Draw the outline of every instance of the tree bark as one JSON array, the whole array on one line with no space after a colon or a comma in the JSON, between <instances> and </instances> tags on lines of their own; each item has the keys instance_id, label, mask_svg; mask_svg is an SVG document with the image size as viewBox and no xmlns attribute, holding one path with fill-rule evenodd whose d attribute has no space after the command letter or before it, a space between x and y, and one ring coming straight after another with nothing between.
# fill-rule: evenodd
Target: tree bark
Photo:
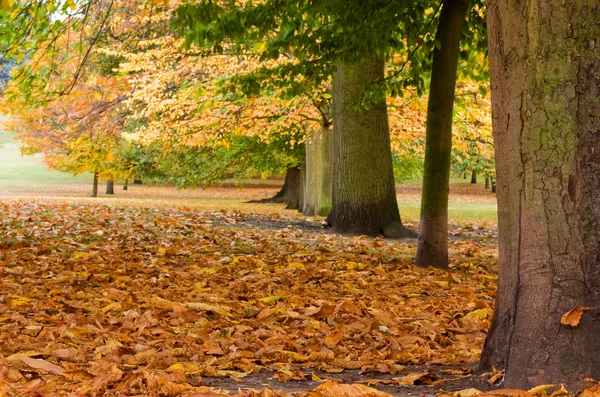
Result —
<instances>
[{"instance_id":1,"label":"tree bark","mask_svg":"<svg viewBox=\"0 0 600 397\"><path fill-rule=\"evenodd\" d=\"M496 167L498 184L499 248L499 282L494 315L479 365L480 370L490 369L492 365L505 370L504 386L524 388L545 383L566 383L573 392L586 377L600 379L600 325L598 308L600 304L600 160L598 133L600 129L600 60L597 40L600 36L600 6L595 2L568 0L561 2L539 0L519 3L511 0L491 0L487 7ZM578 306L594 308L584 313L578 326L572 327L561 324L561 315Z\"/></svg>"},{"instance_id":2,"label":"tree bark","mask_svg":"<svg viewBox=\"0 0 600 397\"><path fill-rule=\"evenodd\" d=\"M112 180L107 180L106 189L106 194L114 195L115 194L114 189L114 181Z\"/></svg>"},{"instance_id":3,"label":"tree bark","mask_svg":"<svg viewBox=\"0 0 600 397\"><path fill-rule=\"evenodd\" d=\"M299 167L292 167L288 169L286 176L287 192L286 205L285 209L299 209L300 197L301 171Z\"/></svg>"},{"instance_id":4,"label":"tree bark","mask_svg":"<svg viewBox=\"0 0 600 397\"><path fill-rule=\"evenodd\" d=\"M305 205L306 183L306 163L302 163L299 168L300 172L299 183L298 206L298 212L302 213Z\"/></svg>"},{"instance_id":5,"label":"tree bark","mask_svg":"<svg viewBox=\"0 0 600 397\"><path fill-rule=\"evenodd\" d=\"M264 199L256 200L250 200L249 203L287 203L288 201L289 191L292 175L295 171L296 167L288 167L286 173L284 184L280 190L272 197Z\"/></svg>"},{"instance_id":6,"label":"tree bark","mask_svg":"<svg viewBox=\"0 0 600 397\"><path fill-rule=\"evenodd\" d=\"M434 50L428 104L426 130L426 141L419 235L416 259L416 265L422 267L431 266L444 269L448 269L448 202L452 144L452 120L458 61L460 50L460 41L467 12L469 8L469 0L445 0L442 7L436 38L442 46Z\"/></svg>"},{"instance_id":7,"label":"tree bark","mask_svg":"<svg viewBox=\"0 0 600 397\"><path fill-rule=\"evenodd\" d=\"M477 182L477 174L475 170L473 170L472 173L471 180L471 184L476 184Z\"/></svg>"},{"instance_id":8,"label":"tree bark","mask_svg":"<svg viewBox=\"0 0 600 397\"><path fill-rule=\"evenodd\" d=\"M99 179L98 173L94 173L93 176L93 186L92 190L91 197L97 197L98 193L98 177Z\"/></svg>"},{"instance_id":9,"label":"tree bark","mask_svg":"<svg viewBox=\"0 0 600 397\"><path fill-rule=\"evenodd\" d=\"M332 168L329 164L333 157L333 136L327 121L323 121L320 130L313 130L309 132L306 144L306 180L305 203L303 209L303 214L311 216L317 215L324 216L328 215L331 207L332 183Z\"/></svg>"},{"instance_id":10,"label":"tree bark","mask_svg":"<svg viewBox=\"0 0 600 397\"><path fill-rule=\"evenodd\" d=\"M385 95L381 95L365 111L356 108L366 84L384 80L384 62L373 54L365 54L363 61L354 65L339 64L333 78L333 93L334 147L332 207L326 222L334 231L342 233L363 234L371 236L402 237L415 236L414 232L404 227L400 218L396 197Z\"/></svg>"}]
</instances>

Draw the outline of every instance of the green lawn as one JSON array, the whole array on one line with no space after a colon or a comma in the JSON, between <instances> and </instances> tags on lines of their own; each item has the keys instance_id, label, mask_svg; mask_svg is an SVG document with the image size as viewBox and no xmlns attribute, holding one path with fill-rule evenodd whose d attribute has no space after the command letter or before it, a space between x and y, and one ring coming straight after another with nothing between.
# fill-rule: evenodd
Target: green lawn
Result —
<instances>
[{"instance_id":1,"label":"green lawn","mask_svg":"<svg viewBox=\"0 0 600 397\"><path fill-rule=\"evenodd\" d=\"M18 142L14 142L8 133L0 132L0 195L41 196L48 198L61 197L73 199L87 199L90 190L92 178L90 174L75 176L50 170L43 164L41 154L30 156L21 156ZM239 209L243 211L292 212L283 210L276 206L269 206L245 203L248 199L266 197L279 188L270 181L266 184L259 181L250 181L243 190L235 187L178 191L173 187L147 186L133 186L128 192L124 192L118 187L115 197L104 196L101 188L99 201L109 199L113 205L154 206L187 206L209 210L219 210L225 208ZM495 197L483 189L481 185L474 186L461 179L452 179L451 184L451 194L449 206L449 219L451 224L461 224L461 222L495 222L497 218ZM398 199L402 219L407 222L417 223L419 219L420 203L420 190L418 182L407 182L400 190ZM264 189L256 189L262 184Z\"/></svg>"},{"instance_id":2,"label":"green lawn","mask_svg":"<svg viewBox=\"0 0 600 397\"><path fill-rule=\"evenodd\" d=\"M42 188L49 185L79 183L91 181L91 175L84 175L74 176L55 171L50 170L42 163L42 155L38 154L31 156L21 156L18 142L13 141L8 133L0 132L0 188L5 189L10 189L24 187L33 187L38 186Z\"/></svg>"}]
</instances>

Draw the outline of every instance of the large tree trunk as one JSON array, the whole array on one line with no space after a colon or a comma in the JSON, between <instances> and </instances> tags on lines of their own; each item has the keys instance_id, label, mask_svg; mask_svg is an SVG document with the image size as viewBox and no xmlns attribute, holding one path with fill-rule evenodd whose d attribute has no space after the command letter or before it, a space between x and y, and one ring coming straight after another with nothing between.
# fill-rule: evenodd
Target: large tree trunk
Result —
<instances>
[{"instance_id":1,"label":"large tree trunk","mask_svg":"<svg viewBox=\"0 0 600 397\"><path fill-rule=\"evenodd\" d=\"M115 194L114 189L114 181L112 180L108 180L106 186L106 194L110 194L113 195Z\"/></svg>"},{"instance_id":2,"label":"large tree trunk","mask_svg":"<svg viewBox=\"0 0 600 397\"><path fill-rule=\"evenodd\" d=\"M99 177L98 173L94 173L93 176L93 185L92 190L91 197L97 197L98 193L98 181Z\"/></svg>"},{"instance_id":3,"label":"large tree trunk","mask_svg":"<svg viewBox=\"0 0 600 397\"><path fill-rule=\"evenodd\" d=\"M332 183L332 169L330 162L333 156L333 136L331 131L327 122L323 122L320 129L310 131L307 138L306 147L306 182L305 201L303 213L310 216L319 215L324 216L328 215L331 205Z\"/></svg>"},{"instance_id":4,"label":"large tree trunk","mask_svg":"<svg viewBox=\"0 0 600 397\"><path fill-rule=\"evenodd\" d=\"M600 322L597 317L600 304L600 144L598 136L600 129L600 60L597 41L600 37L600 7L597 2L568 0L561 2L545 0L518 2L511 0L490 0L488 7L488 35L490 42L491 83L498 186L499 240L499 283L495 312L479 365L481 370L495 367L506 370L504 386L527 388L535 384L567 382L572 393L585 377L600 378ZM577 306L594 308L584 313L579 326L561 325L561 315Z\"/></svg>"},{"instance_id":5,"label":"large tree trunk","mask_svg":"<svg viewBox=\"0 0 600 397\"><path fill-rule=\"evenodd\" d=\"M442 7L436 38L442 47L434 49L427 115L425 157L418 246L415 265L423 267L432 266L438 268L448 268L448 203L452 142L452 119L458 60L460 49L460 40L467 12L469 8L469 0L446 0Z\"/></svg>"},{"instance_id":6,"label":"large tree trunk","mask_svg":"<svg viewBox=\"0 0 600 397\"><path fill-rule=\"evenodd\" d=\"M414 236L414 232L405 228L401 222L396 197L385 95L375 99L376 103L370 104L367 110L356 109L366 83L384 80L384 62L373 54L366 54L362 62L351 66L343 63L338 64L333 80L334 155L332 207L326 222L337 232L369 235L373 236L400 237Z\"/></svg>"}]
</instances>

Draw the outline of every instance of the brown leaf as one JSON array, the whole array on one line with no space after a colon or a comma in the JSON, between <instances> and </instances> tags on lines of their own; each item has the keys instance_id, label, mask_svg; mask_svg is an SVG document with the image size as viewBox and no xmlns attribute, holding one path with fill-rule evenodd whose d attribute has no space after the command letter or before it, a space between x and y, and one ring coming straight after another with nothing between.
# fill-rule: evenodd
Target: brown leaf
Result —
<instances>
[{"instance_id":1,"label":"brown leaf","mask_svg":"<svg viewBox=\"0 0 600 397\"><path fill-rule=\"evenodd\" d=\"M577 306L565 313L561 318L561 324L566 325L573 327L577 326L580 322L582 316L585 311L590 310L595 308L593 307L587 307Z\"/></svg>"},{"instance_id":2,"label":"brown leaf","mask_svg":"<svg viewBox=\"0 0 600 397\"><path fill-rule=\"evenodd\" d=\"M398 384L409 385L414 385L419 383L424 384L421 382L427 382L431 383L431 379L426 379L429 375L429 371L425 370L427 371L422 371L409 374L402 377L393 378Z\"/></svg>"},{"instance_id":3,"label":"brown leaf","mask_svg":"<svg viewBox=\"0 0 600 397\"><path fill-rule=\"evenodd\" d=\"M308 392L305 397L388 397L391 395L377 390L361 384L340 384L332 382L327 382L313 390Z\"/></svg>"},{"instance_id":4,"label":"brown leaf","mask_svg":"<svg viewBox=\"0 0 600 397\"><path fill-rule=\"evenodd\" d=\"M30 367L35 369L39 369L55 375L62 375L65 371L65 369L57 365L48 362L42 359L35 359L27 357L21 357L20 360Z\"/></svg>"}]
</instances>

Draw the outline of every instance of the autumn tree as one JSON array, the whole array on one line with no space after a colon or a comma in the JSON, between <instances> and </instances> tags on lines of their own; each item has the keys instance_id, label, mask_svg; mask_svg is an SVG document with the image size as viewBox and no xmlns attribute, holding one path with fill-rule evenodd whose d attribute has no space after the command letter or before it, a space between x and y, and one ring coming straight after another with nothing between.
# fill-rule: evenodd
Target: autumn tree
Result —
<instances>
[{"instance_id":1,"label":"autumn tree","mask_svg":"<svg viewBox=\"0 0 600 397\"><path fill-rule=\"evenodd\" d=\"M214 1L181 7L178 13L179 25L187 39L214 53L231 52L243 53L252 48L264 48L262 59L278 59L283 53L292 59L274 68L263 68L260 72L234 78L235 85L252 92L262 89L275 81L286 86L286 90L293 93L303 90L302 83L308 80L311 84L328 79L333 73L334 172L333 201L328 220L335 230L373 235L402 236L410 234L402 225L397 208L393 179L385 91L389 86L393 95L397 95L403 87L413 84L422 85L421 68L423 58L414 58L408 62L407 57L425 42L432 46L433 40L423 40L432 24L425 23L427 17L432 20L429 3L408 6L405 2L372 2L367 5L357 2L342 4L336 1L305 3L267 1L261 4L229 9ZM385 62L395 50L406 54L398 63L398 71L385 75ZM406 64L411 64L404 75L400 73ZM358 123L364 119L372 122Z\"/></svg>"},{"instance_id":2,"label":"autumn tree","mask_svg":"<svg viewBox=\"0 0 600 397\"><path fill-rule=\"evenodd\" d=\"M496 147L499 219L499 286L494 317L481 357L480 369L495 367L505 370L504 386L525 388L538 384L564 382L578 387L586 377L599 379L600 323L596 319L600 303L600 267L598 253L600 245L600 158L597 147L600 127L599 70L600 66L595 39L600 36L600 4L584 1L516 3L508 0L494 0L489 2L488 15L494 138Z\"/></svg>"}]
</instances>

